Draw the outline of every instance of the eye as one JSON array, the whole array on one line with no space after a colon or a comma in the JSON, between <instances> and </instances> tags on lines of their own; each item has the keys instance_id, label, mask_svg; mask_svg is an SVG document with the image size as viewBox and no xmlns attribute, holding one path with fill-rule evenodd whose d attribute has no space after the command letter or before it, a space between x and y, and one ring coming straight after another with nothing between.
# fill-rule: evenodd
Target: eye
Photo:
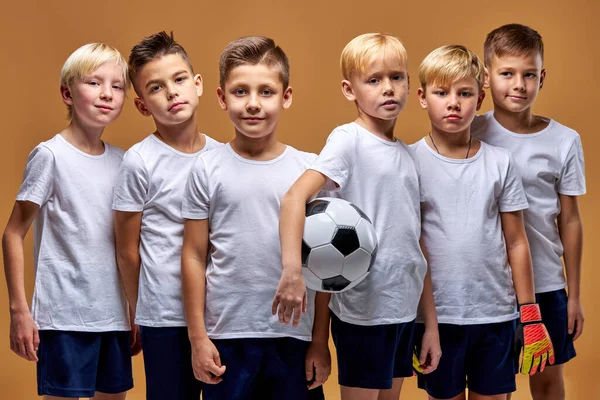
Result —
<instances>
[{"instance_id":1,"label":"eye","mask_svg":"<svg viewBox=\"0 0 600 400\"><path fill-rule=\"evenodd\" d=\"M274 93L269 89L265 89L260 93L264 96L270 96Z\"/></svg>"},{"instance_id":2,"label":"eye","mask_svg":"<svg viewBox=\"0 0 600 400\"><path fill-rule=\"evenodd\" d=\"M162 88L162 86L160 85L154 85L150 87L150 92L152 93L156 92Z\"/></svg>"},{"instance_id":3,"label":"eye","mask_svg":"<svg viewBox=\"0 0 600 400\"><path fill-rule=\"evenodd\" d=\"M246 91L242 89L237 89L233 92L234 94L234 95L238 96L242 96L246 94Z\"/></svg>"},{"instance_id":4,"label":"eye","mask_svg":"<svg viewBox=\"0 0 600 400\"><path fill-rule=\"evenodd\" d=\"M501 72L500 75L506 77L512 77L512 73L507 71L503 71L505 72Z\"/></svg>"},{"instance_id":5,"label":"eye","mask_svg":"<svg viewBox=\"0 0 600 400\"><path fill-rule=\"evenodd\" d=\"M87 83L91 86L98 86L99 84L100 83L94 80L91 81L90 81Z\"/></svg>"},{"instance_id":6,"label":"eye","mask_svg":"<svg viewBox=\"0 0 600 400\"><path fill-rule=\"evenodd\" d=\"M123 86L118 84L116 84L112 86L114 88L112 89L119 90L123 90Z\"/></svg>"},{"instance_id":7,"label":"eye","mask_svg":"<svg viewBox=\"0 0 600 400\"><path fill-rule=\"evenodd\" d=\"M472 93L467 91L464 91L459 94L462 97L468 97L472 96Z\"/></svg>"},{"instance_id":8,"label":"eye","mask_svg":"<svg viewBox=\"0 0 600 400\"><path fill-rule=\"evenodd\" d=\"M176 83L180 83L186 80L186 77L184 76L180 76L182 77L177 77L175 80Z\"/></svg>"},{"instance_id":9,"label":"eye","mask_svg":"<svg viewBox=\"0 0 600 400\"><path fill-rule=\"evenodd\" d=\"M526 75L525 73L525 78L532 78L532 79L537 77L538 76L534 73L527 73Z\"/></svg>"},{"instance_id":10,"label":"eye","mask_svg":"<svg viewBox=\"0 0 600 400\"><path fill-rule=\"evenodd\" d=\"M440 97L443 97L447 95L447 92L440 90L438 90L433 92L434 94Z\"/></svg>"},{"instance_id":11,"label":"eye","mask_svg":"<svg viewBox=\"0 0 600 400\"><path fill-rule=\"evenodd\" d=\"M367 82L370 84L375 84L379 83L379 79L375 78L370 78Z\"/></svg>"},{"instance_id":12,"label":"eye","mask_svg":"<svg viewBox=\"0 0 600 400\"><path fill-rule=\"evenodd\" d=\"M392 80L399 81L404 79L404 76L401 74L397 75L396 75L392 77Z\"/></svg>"}]
</instances>

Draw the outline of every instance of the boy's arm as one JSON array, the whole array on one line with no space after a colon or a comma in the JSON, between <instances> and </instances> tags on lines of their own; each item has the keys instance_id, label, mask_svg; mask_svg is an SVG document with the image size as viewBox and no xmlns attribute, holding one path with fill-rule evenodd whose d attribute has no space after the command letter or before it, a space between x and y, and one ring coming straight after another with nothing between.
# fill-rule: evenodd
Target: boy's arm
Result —
<instances>
[{"instance_id":1,"label":"boy's arm","mask_svg":"<svg viewBox=\"0 0 600 400\"><path fill-rule=\"evenodd\" d=\"M312 341L308 349L306 357L306 379L310 382L309 389L313 389L325 383L331 372L331 359L328 345L329 339L329 331L330 319L329 302L331 297L331 293L317 292L315 296L315 309L314 322L312 336Z\"/></svg>"},{"instance_id":2,"label":"boy's arm","mask_svg":"<svg viewBox=\"0 0 600 400\"><path fill-rule=\"evenodd\" d=\"M547 362L554 365L554 352L549 335L542 321L540 309L535 300L533 273L529 246L525 231L522 210L512 212L501 212L501 219L507 251L509 263L511 267L513 281L519 305L520 317L515 338L516 348L523 351L520 369L520 373L532 375L543 371Z\"/></svg>"},{"instance_id":3,"label":"boy's arm","mask_svg":"<svg viewBox=\"0 0 600 400\"><path fill-rule=\"evenodd\" d=\"M419 311L424 317L425 330L422 341L421 352L419 356L419 366L422 373L427 374L436 370L442 354L439 338L437 315L434 300L431 276L427 254L424 246L421 240L421 249L427 261L427 271L425 276L423 289L419 304ZM428 361L428 354L430 359Z\"/></svg>"},{"instance_id":4,"label":"boy's arm","mask_svg":"<svg viewBox=\"0 0 600 400\"><path fill-rule=\"evenodd\" d=\"M30 361L39 361L36 354L39 344L39 335L37 327L29 310L24 283L24 252L23 245L24 239L40 207L35 203L28 201L16 201L3 235L2 243L5 273L9 296L10 318L10 348L18 355Z\"/></svg>"},{"instance_id":5,"label":"boy's arm","mask_svg":"<svg viewBox=\"0 0 600 400\"><path fill-rule=\"evenodd\" d=\"M139 252L140 236L142 216L142 212L134 212L114 211L114 217L117 261L119 270L125 293L127 299L129 304L130 311L135 317L138 297L139 277L141 260Z\"/></svg>"},{"instance_id":6,"label":"boy's arm","mask_svg":"<svg viewBox=\"0 0 600 400\"><path fill-rule=\"evenodd\" d=\"M568 292L568 334L574 334L573 340L575 340L582 334L584 323L584 316L581 304L580 297L581 265L583 241L583 233L582 222L579 210L577 197L559 194L561 211L557 219L557 223L560 236L564 250L563 256L567 278Z\"/></svg>"},{"instance_id":7,"label":"boy's arm","mask_svg":"<svg viewBox=\"0 0 600 400\"><path fill-rule=\"evenodd\" d=\"M221 363L218 351L207 335L204 319L206 286L206 262L208 254L209 240L209 228L208 219L196 220L186 219L184 227L184 238L183 242L181 274L184 305L188 329L188 333L192 349L192 361L195 377L205 383L214 384L221 382L221 377L226 368Z\"/></svg>"},{"instance_id":8,"label":"boy's arm","mask_svg":"<svg viewBox=\"0 0 600 400\"><path fill-rule=\"evenodd\" d=\"M301 313L306 311L306 288L301 271L301 247L305 218L306 203L313 198L327 184L327 177L319 172L309 169L296 181L284 196L281 202L279 231L280 235L282 255L282 274L272 305L272 315L278 314L280 323L288 324L293 314L293 326L295 327L299 324Z\"/></svg>"}]
</instances>

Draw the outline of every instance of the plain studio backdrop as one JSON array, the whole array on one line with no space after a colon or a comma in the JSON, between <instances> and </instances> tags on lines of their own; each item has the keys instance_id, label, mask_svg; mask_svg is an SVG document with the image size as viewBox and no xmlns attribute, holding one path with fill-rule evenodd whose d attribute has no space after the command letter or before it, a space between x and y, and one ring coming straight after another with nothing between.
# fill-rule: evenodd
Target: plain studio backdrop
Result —
<instances>
[{"instance_id":1,"label":"plain studio backdrop","mask_svg":"<svg viewBox=\"0 0 600 400\"><path fill-rule=\"evenodd\" d=\"M580 201L585 235L583 262L582 298L586 319L584 334L576 343L578 355L565 369L567 399L600 399L600 379L594 376L600 360L600 304L597 289L600 273L594 261L600 254L597 245L600 239L599 210L593 206L599 202L600 170L597 98L600 88L597 82L599 23L600 8L597 0L551 0L459 1L362 1L324 0L239 2L235 1L118 1L26 0L11 2L4 0L0 8L1 74L4 87L0 101L3 126L1 130L0 165L2 188L0 192L0 224L4 229L20 184L27 155L39 142L47 140L66 126L66 110L59 97L59 75L63 62L73 50L88 42L106 42L116 46L126 57L133 45L145 36L161 30L174 31L175 37L187 50L196 72L203 76L205 89L199 105L199 130L222 142L231 139L234 132L225 112L219 108L214 92L218 84L218 60L220 52L230 40L247 35L272 36L290 58L294 105L281 116L278 132L281 141L306 151L319 152L332 129L355 118L355 107L343 98L340 89L339 55L346 43L355 36L367 32L383 32L398 36L408 49L411 89L408 102L396 125L396 136L408 143L414 143L428 132L429 121L417 101L418 67L422 59L433 49L446 44L464 44L482 56L485 34L503 24L516 22L532 26L542 34L545 44L545 64L547 79L534 108L535 113L550 117L578 131L581 135L586 159L587 193ZM16 356L9 348L9 318L6 286L3 282L0 292L0 399L36 399L36 380L35 365ZM154 130L152 119L141 116L133 106L134 92L129 90L122 116L105 130L104 140L126 150ZM145 389L142 355L134 359L135 387L127 399L144 399ZM29 300L33 289L32 232L26 239L26 286ZM339 399L335 352L332 344L333 372L324 389L329 400ZM426 399L426 394L416 389L416 379L406 379L401 399ZM527 378L519 378L516 400L530 399ZM488 94L481 112L489 110L493 105Z\"/></svg>"}]
</instances>

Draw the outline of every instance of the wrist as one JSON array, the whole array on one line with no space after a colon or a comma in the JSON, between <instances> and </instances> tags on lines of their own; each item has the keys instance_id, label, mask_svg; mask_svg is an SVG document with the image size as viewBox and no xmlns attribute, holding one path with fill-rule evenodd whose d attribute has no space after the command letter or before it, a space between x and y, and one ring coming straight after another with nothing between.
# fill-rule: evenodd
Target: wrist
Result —
<instances>
[{"instance_id":1,"label":"wrist","mask_svg":"<svg viewBox=\"0 0 600 400\"><path fill-rule=\"evenodd\" d=\"M15 302L17 303L10 303L9 306L9 311L11 315L15 314L28 313L30 312L28 305L25 301L25 303L19 302Z\"/></svg>"},{"instance_id":2,"label":"wrist","mask_svg":"<svg viewBox=\"0 0 600 400\"><path fill-rule=\"evenodd\" d=\"M519 305L520 319L521 323L533 323L542 322L541 313L538 303L527 303Z\"/></svg>"}]
</instances>

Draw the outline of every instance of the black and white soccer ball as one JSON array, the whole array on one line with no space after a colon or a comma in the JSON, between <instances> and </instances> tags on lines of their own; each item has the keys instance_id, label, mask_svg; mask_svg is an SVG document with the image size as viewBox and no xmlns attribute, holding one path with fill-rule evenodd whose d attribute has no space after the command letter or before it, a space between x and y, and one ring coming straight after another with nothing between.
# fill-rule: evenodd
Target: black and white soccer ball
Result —
<instances>
[{"instance_id":1,"label":"black and white soccer ball","mask_svg":"<svg viewBox=\"0 0 600 400\"><path fill-rule=\"evenodd\" d=\"M347 290L357 285L368 275L375 260L377 251L377 238L375 230L369 218L355 205L347 201L336 198L316 198L307 204L302 247L302 269L303 277L308 288L319 291L337 293Z\"/></svg>"}]
</instances>

